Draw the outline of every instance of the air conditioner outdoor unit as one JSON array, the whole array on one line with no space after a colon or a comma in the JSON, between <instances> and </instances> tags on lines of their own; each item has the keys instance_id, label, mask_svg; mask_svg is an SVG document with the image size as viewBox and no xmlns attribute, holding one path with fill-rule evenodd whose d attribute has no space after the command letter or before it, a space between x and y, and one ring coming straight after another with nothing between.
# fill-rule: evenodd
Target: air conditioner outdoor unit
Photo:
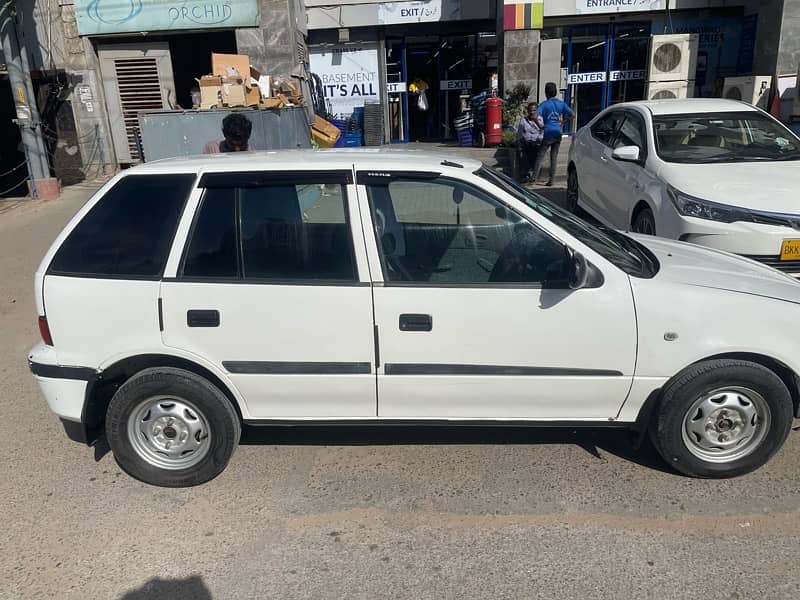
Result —
<instances>
[{"instance_id":1,"label":"air conditioner outdoor unit","mask_svg":"<svg viewBox=\"0 0 800 600\"><path fill-rule=\"evenodd\" d=\"M727 99L740 100L759 107L764 110L768 110L769 94L772 81L772 76L748 76L746 77L731 77L725 78L723 93L723 97Z\"/></svg>"},{"instance_id":2,"label":"air conditioner outdoor unit","mask_svg":"<svg viewBox=\"0 0 800 600\"><path fill-rule=\"evenodd\" d=\"M699 42L699 34L670 34L666 35L652 35L649 59L649 81L653 82L668 81L686 81L695 79Z\"/></svg>"},{"instance_id":3,"label":"air conditioner outdoor unit","mask_svg":"<svg viewBox=\"0 0 800 600\"><path fill-rule=\"evenodd\" d=\"M695 81L673 81L671 82L650 82L648 85L648 91L647 96L648 100L656 100L683 99L693 97Z\"/></svg>"}]
</instances>

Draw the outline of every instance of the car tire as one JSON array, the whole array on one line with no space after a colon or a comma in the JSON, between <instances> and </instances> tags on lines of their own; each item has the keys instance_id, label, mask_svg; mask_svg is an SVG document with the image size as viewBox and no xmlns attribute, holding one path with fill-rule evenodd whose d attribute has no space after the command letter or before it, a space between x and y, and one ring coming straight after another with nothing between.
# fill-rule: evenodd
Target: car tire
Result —
<instances>
[{"instance_id":1,"label":"car tire","mask_svg":"<svg viewBox=\"0 0 800 600\"><path fill-rule=\"evenodd\" d=\"M566 208L572 213L577 214L579 207L579 201L580 193L579 182L577 172L577 170L574 166L569 169L567 179Z\"/></svg>"},{"instance_id":2,"label":"car tire","mask_svg":"<svg viewBox=\"0 0 800 600\"><path fill-rule=\"evenodd\" d=\"M664 460L681 473L699 478L726 478L746 474L764 465L780 448L789 434L793 418L793 406L789 390L776 374L762 365L741 360L713 360L696 364L683 371L665 386L650 431L652 441Z\"/></svg>"},{"instance_id":3,"label":"car tire","mask_svg":"<svg viewBox=\"0 0 800 600\"><path fill-rule=\"evenodd\" d=\"M187 370L163 367L146 369L133 376L118 389L111 401L106 416L106 435L115 458L122 469L135 478L152 485L166 487L186 487L202 484L216 477L227 465L239 441L241 433L240 418L226 395L207 380Z\"/></svg>"},{"instance_id":4,"label":"car tire","mask_svg":"<svg viewBox=\"0 0 800 600\"><path fill-rule=\"evenodd\" d=\"M656 226L654 214L649 207L643 207L636 212L632 223L631 232L647 235L656 235Z\"/></svg>"}]
</instances>

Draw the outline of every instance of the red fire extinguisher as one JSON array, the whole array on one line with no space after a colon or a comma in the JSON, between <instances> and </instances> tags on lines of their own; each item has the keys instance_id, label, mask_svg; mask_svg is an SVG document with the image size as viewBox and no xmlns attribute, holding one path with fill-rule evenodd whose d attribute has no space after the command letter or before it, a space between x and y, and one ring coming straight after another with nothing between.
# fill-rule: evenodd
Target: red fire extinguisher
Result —
<instances>
[{"instance_id":1,"label":"red fire extinguisher","mask_svg":"<svg viewBox=\"0 0 800 600\"><path fill-rule=\"evenodd\" d=\"M485 137L487 146L495 146L500 144L502 140L502 106L503 102L501 98L495 97L491 97L486 100L485 107L486 112L485 119L485 127L486 125Z\"/></svg>"}]
</instances>

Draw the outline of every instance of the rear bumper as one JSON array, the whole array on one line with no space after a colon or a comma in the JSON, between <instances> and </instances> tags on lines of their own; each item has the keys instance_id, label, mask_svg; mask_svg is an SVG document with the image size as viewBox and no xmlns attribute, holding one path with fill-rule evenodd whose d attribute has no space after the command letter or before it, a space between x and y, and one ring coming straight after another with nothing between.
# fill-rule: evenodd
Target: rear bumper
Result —
<instances>
[{"instance_id":1,"label":"rear bumper","mask_svg":"<svg viewBox=\"0 0 800 600\"><path fill-rule=\"evenodd\" d=\"M70 439L87 443L89 436L87 431L85 410L87 397L99 375L97 371L88 367L65 366L55 364L55 354L54 349L39 343L29 354L29 366L51 411L59 417Z\"/></svg>"}]
</instances>

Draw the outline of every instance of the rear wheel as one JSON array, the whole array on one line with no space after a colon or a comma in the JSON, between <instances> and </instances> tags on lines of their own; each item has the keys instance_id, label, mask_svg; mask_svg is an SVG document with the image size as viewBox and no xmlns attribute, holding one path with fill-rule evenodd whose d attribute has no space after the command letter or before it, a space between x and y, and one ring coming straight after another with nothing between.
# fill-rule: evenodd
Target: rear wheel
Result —
<instances>
[{"instance_id":1,"label":"rear wheel","mask_svg":"<svg viewBox=\"0 0 800 600\"><path fill-rule=\"evenodd\" d=\"M637 211L634 217L631 229L633 232L646 235L656 235L656 225L654 215L652 211L649 207L643 207Z\"/></svg>"},{"instance_id":2,"label":"rear wheel","mask_svg":"<svg viewBox=\"0 0 800 600\"><path fill-rule=\"evenodd\" d=\"M217 476L226 466L239 440L241 429L239 417L224 394L208 381L191 372L173 368L155 368L142 371L127 381L115 394L109 406L106 422L107 438L117 461L124 470L134 477L152 485L171 487L181 487L201 484Z\"/></svg>"},{"instance_id":3,"label":"rear wheel","mask_svg":"<svg viewBox=\"0 0 800 600\"><path fill-rule=\"evenodd\" d=\"M793 416L791 396L785 385L777 375L765 367L751 362L734 360L716 360L697 364L688 368L665 387L651 432L651 438L662 457L676 469L690 476L713 478L733 477L753 471L767 462L783 444L790 430Z\"/></svg>"},{"instance_id":4,"label":"rear wheel","mask_svg":"<svg viewBox=\"0 0 800 600\"><path fill-rule=\"evenodd\" d=\"M578 177L576 168L573 165L569 170L567 180L567 204L566 208L573 213L577 213L580 193Z\"/></svg>"}]
</instances>

